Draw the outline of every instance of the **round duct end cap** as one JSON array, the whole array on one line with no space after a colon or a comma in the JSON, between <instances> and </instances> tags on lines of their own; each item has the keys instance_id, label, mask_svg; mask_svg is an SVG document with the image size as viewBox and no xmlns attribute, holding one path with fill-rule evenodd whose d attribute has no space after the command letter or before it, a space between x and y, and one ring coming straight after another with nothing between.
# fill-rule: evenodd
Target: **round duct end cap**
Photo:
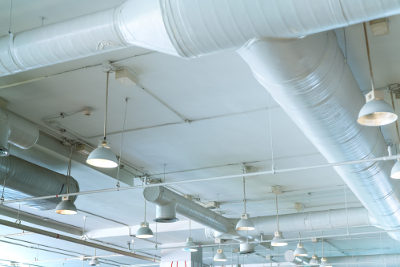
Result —
<instances>
[{"instance_id":1,"label":"round duct end cap","mask_svg":"<svg viewBox=\"0 0 400 267\"><path fill-rule=\"evenodd\" d=\"M250 254L255 252L254 247L254 245L247 242L242 242L244 243L240 243L240 254Z\"/></svg>"},{"instance_id":2,"label":"round duct end cap","mask_svg":"<svg viewBox=\"0 0 400 267\"><path fill-rule=\"evenodd\" d=\"M156 218L155 217L154 222L163 223L171 223L179 221L179 219L175 217L176 218Z\"/></svg>"}]
</instances>

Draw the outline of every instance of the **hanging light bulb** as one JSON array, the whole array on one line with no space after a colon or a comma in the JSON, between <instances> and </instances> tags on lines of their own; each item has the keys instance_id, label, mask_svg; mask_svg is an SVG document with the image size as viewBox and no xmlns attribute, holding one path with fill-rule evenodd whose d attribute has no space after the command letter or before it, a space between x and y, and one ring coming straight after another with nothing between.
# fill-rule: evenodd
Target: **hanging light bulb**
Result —
<instances>
[{"instance_id":1,"label":"hanging light bulb","mask_svg":"<svg viewBox=\"0 0 400 267\"><path fill-rule=\"evenodd\" d=\"M275 192L275 196L276 212L276 216L277 230L274 232L274 236L271 242L271 246L278 247L287 246L288 244L284 239L283 235L279 230L279 222L278 203L278 192Z\"/></svg>"},{"instance_id":2,"label":"hanging light bulb","mask_svg":"<svg viewBox=\"0 0 400 267\"><path fill-rule=\"evenodd\" d=\"M106 137L107 124L108 102L108 98L109 76L109 72L107 72L106 81L106 98L105 109L104 120L103 135L103 139L98 147L90 153L88 157L86 162L90 165L101 168L114 168L118 166L118 162L117 158L110 148L107 142Z\"/></svg>"},{"instance_id":3,"label":"hanging light bulb","mask_svg":"<svg viewBox=\"0 0 400 267\"><path fill-rule=\"evenodd\" d=\"M309 262L310 265L313 266L317 266L319 265L319 261L317 256L318 255L314 254Z\"/></svg>"},{"instance_id":4,"label":"hanging light bulb","mask_svg":"<svg viewBox=\"0 0 400 267\"><path fill-rule=\"evenodd\" d=\"M141 227L137 230L136 237L138 238L145 239L153 237L154 235L152 231L149 226L149 223L145 221L141 223Z\"/></svg>"},{"instance_id":5,"label":"hanging light bulb","mask_svg":"<svg viewBox=\"0 0 400 267\"><path fill-rule=\"evenodd\" d=\"M192 237L191 236L191 220L189 220L189 236L186 240L185 245L182 249L183 251L188 252L196 252L198 251L197 246L193 241Z\"/></svg>"},{"instance_id":6,"label":"hanging light bulb","mask_svg":"<svg viewBox=\"0 0 400 267\"><path fill-rule=\"evenodd\" d=\"M321 262L320 266L323 267L332 267L332 265L328 263L328 262L327 258L323 257L321 258Z\"/></svg>"},{"instance_id":7,"label":"hanging light bulb","mask_svg":"<svg viewBox=\"0 0 400 267\"><path fill-rule=\"evenodd\" d=\"M294 256L301 257L306 257L308 254L301 241L301 234L299 231L299 241L296 248L294 252Z\"/></svg>"},{"instance_id":8,"label":"hanging light bulb","mask_svg":"<svg viewBox=\"0 0 400 267\"><path fill-rule=\"evenodd\" d=\"M193 241L194 240L190 237L189 236L186 240L184 248L182 250L186 252L196 252L198 251L197 246Z\"/></svg>"},{"instance_id":9,"label":"hanging light bulb","mask_svg":"<svg viewBox=\"0 0 400 267\"><path fill-rule=\"evenodd\" d=\"M288 244L284 239L284 238L281 232L279 231L275 231L274 234L274 236L272 240L271 241L271 246L277 247L281 247L289 245Z\"/></svg>"},{"instance_id":10,"label":"hanging light bulb","mask_svg":"<svg viewBox=\"0 0 400 267\"><path fill-rule=\"evenodd\" d=\"M361 109L359 113L357 122L362 125L367 126L381 126L386 125L392 123L396 121L398 117L391 106L382 99L377 97L376 96L374 85L374 78L372 68L368 38L366 27L365 23L363 23L364 32L367 55L369 67L370 76L370 80L372 89L366 96L367 101Z\"/></svg>"},{"instance_id":11,"label":"hanging light bulb","mask_svg":"<svg viewBox=\"0 0 400 267\"><path fill-rule=\"evenodd\" d=\"M213 260L219 262L223 262L227 261L227 259L222 249L219 248L217 251L217 252L214 256Z\"/></svg>"},{"instance_id":12,"label":"hanging light bulb","mask_svg":"<svg viewBox=\"0 0 400 267\"><path fill-rule=\"evenodd\" d=\"M137 230L136 235L137 238L145 239L153 237L154 235L152 231L149 226L149 224L146 219L146 200L144 200L144 220L141 224L141 227Z\"/></svg>"},{"instance_id":13,"label":"hanging light bulb","mask_svg":"<svg viewBox=\"0 0 400 267\"><path fill-rule=\"evenodd\" d=\"M73 215L77 214L77 209L75 205L71 199L67 196L63 196L62 199L56 207L55 211L57 214L66 215ZM71 176L72 156L73 151L73 147L71 145L67 170L66 181L66 193L69 194L69 180Z\"/></svg>"},{"instance_id":14,"label":"hanging light bulb","mask_svg":"<svg viewBox=\"0 0 400 267\"><path fill-rule=\"evenodd\" d=\"M241 219L237 222L236 226L236 230L239 231L249 231L256 230L252 221L247 213L247 209L246 204L247 200L246 199L246 191L245 182L245 178L243 175L243 198L244 208L244 212L241 217ZM245 166L243 169L243 173L245 173Z\"/></svg>"},{"instance_id":15,"label":"hanging light bulb","mask_svg":"<svg viewBox=\"0 0 400 267\"><path fill-rule=\"evenodd\" d=\"M329 265L327 260L324 256L324 240L322 237L322 254L320 267L331 267L333 266Z\"/></svg>"},{"instance_id":16,"label":"hanging light bulb","mask_svg":"<svg viewBox=\"0 0 400 267\"><path fill-rule=\"evenodd\" d=\"M295 251L294 252L294 256L300 257L304 257L308 256L307 250L306 250L301 242L301 240L297 245L297 247Z\"/></svg>"},{"instance_id":17,"label":"hanging light bulb","mask_svg":"<svg viewBox=\"0 0 400 267\"><path fill-rule=\"evenodd\" d=\"M92 266L99 266L100 264L99 260L95 257L92 257L90 261L89 260L89 265Z\"/></svg>"}]
</instances>

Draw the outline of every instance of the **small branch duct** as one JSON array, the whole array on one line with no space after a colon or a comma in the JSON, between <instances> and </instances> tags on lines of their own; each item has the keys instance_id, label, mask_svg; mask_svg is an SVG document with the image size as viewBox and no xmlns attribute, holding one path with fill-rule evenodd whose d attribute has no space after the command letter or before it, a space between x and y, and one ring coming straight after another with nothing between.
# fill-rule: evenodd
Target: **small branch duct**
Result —
<instances>
[{"instance_id":1,"label":"small branch duct","mask_svg":"<svg viewBox=\"0 0 400 267\"><path fill-rule=\"evenodd\" d=\"M358 113L364 102L364 98L354 79L350 70L345 62L333 32L319 34L296 40L287 41L255 40L239 51L242 57L249 65L256 79L261 83L329 162L335 162L378 157L386 154L386 146L379 129L361 126L356 122ZM399 229L400 221L400 202L399 192L395 189L389 176L390 172L390 162L376 162L334 167L334 168L383 229ZM396 234L396 239L400 240L400 235Z\"/></svg>"},{"instance_id":2,"label":"small branch duct","mask_svg":"<svg viewBox=\"0 0 400 267\"><path fill-rule=\"evenodd\" d=\"M4 192L4 199L16 199L30 197L35 197L47 195L54 195L66 193L67 186L66 182L67 182L66 176L31 163L14 156L10 156L6 157L0 158L0 180L1 186L5 185ZM28 205L43 210L47 210L54 209L60 200L61 199L52 199L36 200L25 203ZM79 186L77 181L71 177L68 179L69 189L70 192L79 192ZM75 201L76 197L73 197L71 201Z\"/></svg>"},{"instance_id":3,"label":"small branch duct","mask_svg":"<svg viewBox=\"0 0 400 267\"><path fill-rule=\"evenodd\" d=\"M115 8L57 23L0 38L0 77L23 71L73 60L131 46L138 46L169 54L187 57L195 57L223 50L239 48L251 39L268 37L275 38L295 38L375 19L400 14L400 2L395 0L326 0L322 1L304 0L240 0L228 1L206 0L129 0Z\"/></svg>"}]
</instances>

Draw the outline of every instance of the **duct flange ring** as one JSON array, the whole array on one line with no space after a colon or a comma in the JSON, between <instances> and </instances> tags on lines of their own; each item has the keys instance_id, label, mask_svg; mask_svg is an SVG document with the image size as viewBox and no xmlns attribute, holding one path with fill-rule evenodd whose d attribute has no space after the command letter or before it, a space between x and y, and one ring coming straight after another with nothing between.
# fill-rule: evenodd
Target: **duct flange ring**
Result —
<instances>
[{"instance_id":1,"label":"duct flange ring","mask_svg":"<svg viewBox=\"0 0 400 267\"><path fill-rule=\"evenodd\" d=\"M176 203L174 202L172 202L165 205L156 205L156 217L154 220L155 222L164 223L170 223L178 221L178 219L176 216Z\"/></svg>"}]
</instances>

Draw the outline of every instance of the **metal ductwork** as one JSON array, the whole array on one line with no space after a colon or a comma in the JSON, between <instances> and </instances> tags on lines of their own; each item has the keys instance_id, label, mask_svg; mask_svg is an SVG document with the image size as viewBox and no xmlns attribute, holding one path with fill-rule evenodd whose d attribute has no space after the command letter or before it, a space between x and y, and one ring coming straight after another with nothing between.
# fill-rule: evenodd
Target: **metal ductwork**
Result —
<instances>
[{"instance_id":1,"label":"metal ductwork","mask_svg":"<svg viewBox=\"0 0 400 267\"><path fill-rule=\"evenodd\" d=\"M158 187L146 187L143 193L146 200L157 205L163 206L172 204L176 207L176 211L188 218L213 229L213 231L207 230L209 238L236 239L239 235L235 229L235 224L238 219L230 219L211 211L192 201L164 187L160 186ZM351 227L375 226L377 222L370 218L368 212L365 208L351 208L347 209L337 209L324 211L310 212L283 215L279 216L280 226L280 230L284 232L321 231ZM248 233L252 235L258 235L262 233L273 233L276 226L276 216L262 216L260 217L253 217L252 220L257 230ZM252 251L251 247L247 247L243 245L243 251ZM157 210L156 217L160 214ZM241 245L246 244L242 241Z\"/></svg>"},{"instance_id":2,"label":"metal ductwork","mask_svg":"<svg viewBox=\"0 0 400 267\"><path fill-rule=\"evenodd\" d=\"M400 2L396 0L327 0L323 1L307 0L240 0L228 1L206 0L129 0L115 8L34 29L0 38L0 77L23 71L73 60L131 46L138 46L165 53L187 57L195 57L222 50L239 48L251 39L267 37L278 38L296 38L365 21L400 14Z\"/></svg>"},{"instance_id":3,"label":"metal ductwork","mask_svg":"<svg viewBox=\"0 0 400 267\"><path fill-rule=\"evenodd\" d=\"M38 141L39 135L39 130L37 126L15 114L0 108L0 156L9 156L9 143L19 148L23 149L27 149L33 146Z\"/></svg>"},{"instance_id":4,"label":"metal ductwork","mask_svg":"<svg viewBox=\"0 0 400 267\"><path fill-rule=\"evenodd\" d=\"M5 199L17 199L50 195L54 195L66 193L67 189L67 181L66 176L58 173L23 160L14 156L9 156L7 157L0 158L0 181L1 185L5 185L4 196ZM47 210L54 209L60 200L61 199L52 199L34 200L23 204L25 204L42 210ZM70 177L68 180L69 192L79 192L79 187L78 183L74 178ZM71 197L72 201L75 201L76 197Z\"/></svg>"},{"instance_id":5,"label":"metal ductwork","mask_svg":"<svg viewBox=\"0 0 400 267\"><path fill-rule=\"evenodd\" d=\"M248 63L256 78L294 121L325 158L330 162L337 162L379 157L386 154L386 145L378 128L364 127L357 123L358 112L365 102L364 98L337 44L336 37L333 32L327 32L300 39L287 41L255 40L251 42L239 52L243 59ZM400 210L399 193L390 178L390 162L370 162L351 165L334 167L349 187L383 229L398 229L400 224ZM396 239L400 240L400 235L396 234Z\"/></svg>"},{"instance_id":6,"label":"metal ductwork","mask_svg":"<svg viewBox=\"0 0 400 267\"><path fill-rule=\"evenodd\" d=\"M176 211L181 214L190 219L223 233L228 233L235 234L235 226L236 220L232 220L224 217L187 199L180 195L166 188L161 186L151 187L145 188L143 194L146 200L155 204L162 207L168 205L176 205ZM158 206L157 209L161 209Z\"/></svg>"},{"instance_id":7,"label":"metal ductwork","mask_svg":"<svg viewBox=\"0 0 400 267\"><path fill-rule=\"evenodd\" d=\"M294 232L317 231L325 231L349 227L375 226L376 222L370 219L368 212L365 208L350 208L348 209L336 209L323 211L307 212L283 215L279 215L279 227L282 232ZM253 217L252 220L258 233L272 233L276 227L276 216L262 216L260 217Z\"/></svg>"}]
</instances>

